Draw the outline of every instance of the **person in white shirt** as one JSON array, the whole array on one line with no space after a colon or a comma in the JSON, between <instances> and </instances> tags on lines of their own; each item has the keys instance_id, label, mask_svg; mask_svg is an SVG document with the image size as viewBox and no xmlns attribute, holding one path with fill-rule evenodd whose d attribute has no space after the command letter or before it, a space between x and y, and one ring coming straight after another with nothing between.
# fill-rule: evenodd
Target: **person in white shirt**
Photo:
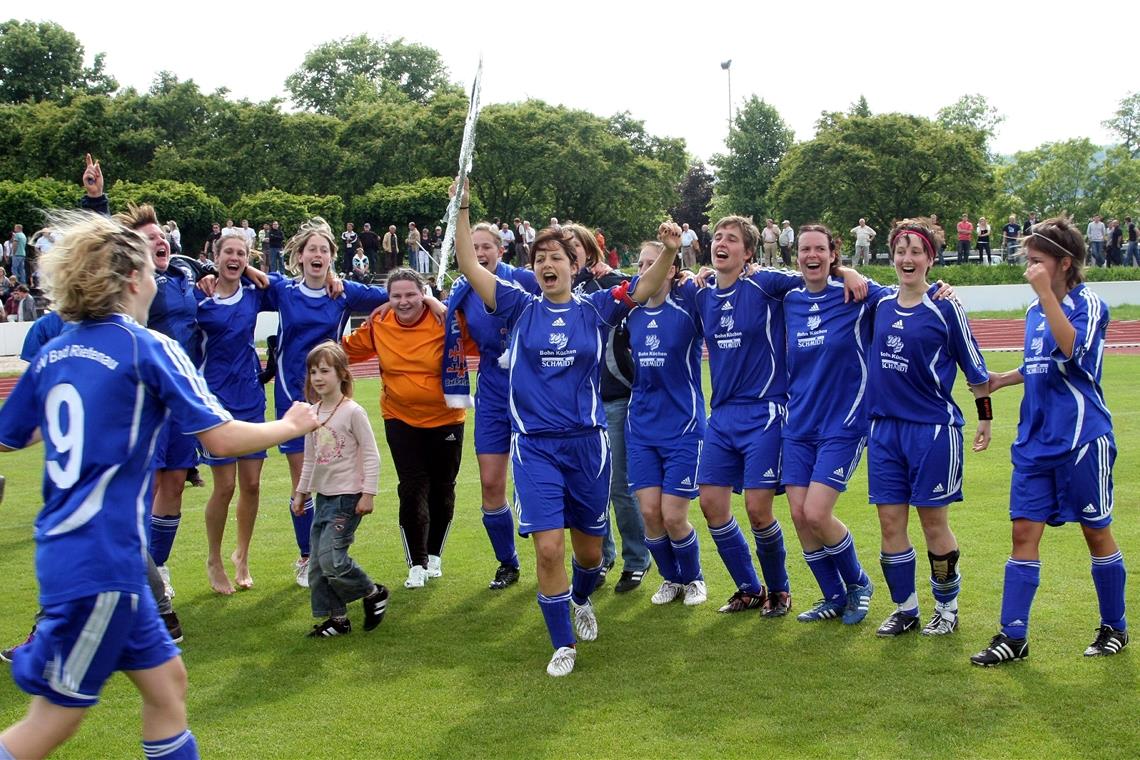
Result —
<instances>
[{"instance_id":1,"label":"person in white shirt","mask_svg":"<svg viewBox=\"0 0 1140 760\"><path fill-rule=\"evenodd\" d=\"M695 231L691 230L689 224L683 224L681 238L682 265L686 269L695 269L696 265L696 252L693 245L698 241L698 236Z\"/></svg>"},{"instance_id":2,"label":"person in white shirt","mask_svg":"<svg viewBox=\"0 0 1140 760\"><path fill-rule=\"evenodd\" d=\"M792 266L792 252L795 239L795 232L791 226L789 220L783 220L779 238L779 243L782 260L786 266Z\"/></svg>"},{"instance_id":3,"label":"person in white shirt","mask_svg":"<svg viewBox=\"0 0 1140 760\"><path fill-rule=\"evenodd\" d=\"M853 262L853 266L864 266L870 263L871 242L876 235L875 230L866 224L866 220L860 217L858 226L851 229L851 234L855 236L855 252Z\"/></svg>"},{"instance_id":4,"label":"person in white shirt","mask_svg":"<svg viewBox=\"0 0 1140 760\"><path fill-rule=\"evenodd\" d=\"M1103 267L1105 264L1105 244L1107 228L1100 215L1094 215L1093 220L1087 225L1086 235L1089 245L1089 253L1095 261L1097 267Z\"/></svg>"}]
</instances>

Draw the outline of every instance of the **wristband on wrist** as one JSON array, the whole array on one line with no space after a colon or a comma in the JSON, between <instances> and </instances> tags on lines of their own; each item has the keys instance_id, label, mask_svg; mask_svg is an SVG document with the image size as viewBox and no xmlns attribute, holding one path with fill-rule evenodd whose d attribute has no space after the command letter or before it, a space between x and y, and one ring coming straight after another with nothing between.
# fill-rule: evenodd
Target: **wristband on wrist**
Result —
<instances>
[{"instance_id":1,"label":"wristband on wrist","mask_svg":"<svg viewBox=\"0 0 1140 760\"><path fill-rule=\"evenodd\" d=\"M993 419L993 411L991 398L988 396L977 398L975 400L979 421L988 421Z\"/></svg>"},{"instance_id":2,"label":"wristband on wrist","mask_svg":"<svg viewBox=\"0 0 1140 760\"><path fill-rule=\"evenodd\" d=\"M471 207L469 205L467 206L461 206L460 205L459 210L467 210Z\"/></svg>"}]
</instances>

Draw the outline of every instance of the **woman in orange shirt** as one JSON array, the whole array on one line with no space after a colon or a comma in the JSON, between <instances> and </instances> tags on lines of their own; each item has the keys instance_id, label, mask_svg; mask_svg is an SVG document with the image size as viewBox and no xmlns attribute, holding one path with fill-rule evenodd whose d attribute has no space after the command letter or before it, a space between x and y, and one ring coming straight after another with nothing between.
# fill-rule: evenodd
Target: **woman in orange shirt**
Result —
<instances>
[{"instance_id":1,"label":"woman in orange shirt","mask_svg":"<svg viewBox=\"0 0 1140 760\"><path fill-rule=\"evenodd\" d=\"M388 277L389 311L374 313L370 320L343 339L343 346L351 363L378 358L382 382L381 406L387 443L396 469L400 504L399 519L409 570L405 588L423 588L427 579L442 576L441 556L454 511L455 483L461 460L466 409L446 406L442 381L445 329L424 305L424 279L410 268L397 268Z\"/></svg>"}]
</instances>

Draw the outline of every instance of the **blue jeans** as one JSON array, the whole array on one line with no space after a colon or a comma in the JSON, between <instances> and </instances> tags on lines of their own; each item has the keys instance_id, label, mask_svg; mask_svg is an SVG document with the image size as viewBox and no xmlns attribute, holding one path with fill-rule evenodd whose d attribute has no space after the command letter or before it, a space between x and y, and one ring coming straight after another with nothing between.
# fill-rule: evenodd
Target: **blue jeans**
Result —
<instances>
[{"instance_id":1,"label":"blue jeans","mask_svg":"<svg viewBox=\"0 0 1140 760\"><path fill-rule=\"evenodd\" d=\"M1140 252L1137 241L1131 241L1127 243L1126 253L1124 263L1127 266L1140 266Z\"/></svg>"},{"instance_id":2,"label":"blue jeans","mask_svg":"<svg viewBox=\"0 0 1140 760\"><path fill-rule=\"evenodd\" d=\"M26 264L26 256L13 256L11 260L12 264L12 273L20 283L27 285Z\"/></svg>"},{"instance_id":3,"label":"blue jeans","mask_svg":"<svg viewBox=\"0 0 1140 760\"><path fill-rule=\"evenodd\" d=\"M354 512L361 495L353 494L326 496L318 493L315 497L315 509L310 537L311 547L309 578L312 612L315 617L336 617L345 615L347 604L371 593L375 585L366 573L347 553L362 517Z\"/></svg>"},{"instance_id":4,"label":"blue jeans","mask_svg":"<svg viewBox=\"0 0 1140 760\"><path fill-rule=\"evenodd\" d=\"M645 540L644 524L636 498L630 491L627 474L627 461L624 435L629 402L629 397L604 402L611 450L612 466L610 489L610 498L622 542L623 571L643 571L649 568L651 559ZM612 528L608 528L603 541L603 561L608 565L616 559L616 547L612 534Z\"/></svg>"},{"instance_id":5,"label":"blue jeans","mask_svg":"<svg viewBox=\"0 0 1140 760\"><path fill-rule=\"evenodd\" d=\"M281 248L270 247L268 250L269 264L269 271L277 273L284 274L284 263L282 255L283 249Z\"/></svg>"},{"instance_id":6,"label":"blue jeans","mask_svg":"<svg viewBox=\"0 0 1140 760\"><path fill-rule=\"evenodd\" d=\"M1104 251L1105 245L1104 241L1090 241L1090 253L1096 263L1096 266L1103 267L1105 263L1105 256Z\"/></svg>"}]
</instances>

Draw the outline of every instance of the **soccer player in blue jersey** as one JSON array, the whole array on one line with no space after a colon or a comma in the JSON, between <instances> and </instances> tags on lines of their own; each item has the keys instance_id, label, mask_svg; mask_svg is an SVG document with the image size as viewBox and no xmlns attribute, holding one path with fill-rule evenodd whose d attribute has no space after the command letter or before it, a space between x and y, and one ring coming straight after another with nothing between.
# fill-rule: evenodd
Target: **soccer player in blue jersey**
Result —
<instances>
[{"instance_id":1,"label":"soccer player in blue jersey","mask_svg":"<svg viewBox=\"0 0 1140 760\"><path fill-rule=\"evenodd\" d=\"M635 373L625 432L629 487L635 492L645 526L645 542L664 580L650 602L663 605L681 597L688 606L700 605L707 600L697 535L688 518L690 502L698 494L697 471L705 428L705 408L701 377L701 352L703 337L696 305L697 286L693 281L679 283L680 259L674 262L665 283L626 318ZM661 241L643 242L638 259L638 273L646 273L666 251Z\"/></svg>"},{"instance_id":2,"label":"soccer player in blue jersey","mask_svg":"<svg viewBox=\"0 0 1140 760\"><path fill-rule=\"evenodd\" d=\"M630 307L608 290L580 297L571 292L575 255L561 231L546 229L535 238L533 261L542 296L534 296L513 283L501 280L479 265L472 244L467 212L467 191L464 187L455 241L459 268L491 312L506 319L511 331L508 356L510 376L508 407L512 421L512 457L520 534L534 539L539 592L538 599L555 651L546 671L554 677L571 673L576 660L575 637L593 641L598 634L597 620L589 598L602 567L601 542L607 526L610 461L599 383L605 331L622 318ZM679 246L680 228L670 223L660 228L670 251L641 277L643 292L634 298L644 301L661 286ZM568 583L565 568L565 529L569 527L573 549L573 579Z\"/></svg>"},{"instance_id":3,"label":"soccer player in blue jersey","mask_svg":"<svg viewBox=\"0 0 1140 760\"><path fill-rule=\"evenodd\" d=\"M888 289L869 282L867 300L850 303L845 297L843 284L836 276L840 254L830 230L821 224L802 225L798 235L798 267L804 278L802 285L788 292L783 301L787 340L788 408L782 443L782 479L804 558L824 593L818 604L797 616L802 623L842 617L843 623L856 624L867 615L874 586L860 564L849 529L834 515L835 505L859 463L866 440L868 425L865 409L868 376L866 350L871 338L873 305Z\"/></svg>"},{"instance_id":4,"label":"soccer player in blue jersey","mask_svg":"<svg viewBox=\"0 0 1140 760\"><path fill-rule=\"evenodd\" d=\"M286 256L300 267L301 274L298 279L275 280L268 290L268 305L279 312L277 367L274 398L278 419L297 401L303 401L306 376L305 360L310 350L324 341L338 342L352 312L366 313L388 301L385 288L352 282L330 281L329 272L337 246L332 230L325 220L317 217L304 223L286 245ZM300 556L293 565L297 584L307 588L310 535L313 512L312 498L302 504L296 504L290 499L294 530ZM304 438L299 437L279 445L279 451L287 456L292 483L291 493L295 493L304 459Z\"/></svg>"},{"instance_id":5,"label":"soccer player in blue jersey","mask_svg":"<svg viewBox=\"0 0 1140 760\"><path fill-rule=\"evenodd\" d=\"M185 718L186 671L146 587L145 525L149 507L155 443L164 427L175 422L214 451L236 456L315 429L315 415L302 404L275 423L255 425L234 421L209 391L178 343L142 326L157 289L148 239L115 221L90 214L64 214L52 223L64 236L42 262L51 297L63 319L80 323L46 344L0 411L0 450L15 450L43 439L45 446L44 508L36 519L36 570L44 613L34 640L15 652L12 668L15 683L34 696L25 717L0 734L0 757L39 758L49 754L75 732L112 673L122 670L143 696L143 751L148 757L197 758L197 745Z\"/></svg>"},{"instance_id":6,"label":"soccer player in blue jersey","mask_svg":"<svg viewBox=\"0 0 1140 760\"><path fill-rule=\"evenodd\" d=\"M1025 383L1017 435L1011 449L1013 465L1010 496L1012 550L1005 569L1000 631L987 648L970 658L975 665L991 666L1028 657L1027 639L1030 610L1040 579L1040 542L1046 526L1079 523L1091 554L1092 576L1100 607L1100 623L1095 640L1084 650L1085 657L1114 655L1129 643L1124 609L1126 573L1123 557L1111 531L1113 504L1112 468L1116 453L1112 422L1100 384L1109 307L1082 282L1087 250L1081 232L1063 216L1036 223L1024 240L1027 264L1025 276L1037 295L1026 314L1023 365L1018 369L990 375L990 390Z\"/></svg>"},{"instance_id":7,"label":"soccer player in blue jersey","mask_svg":"<svg viewBox=\"0 0 1140 760\"><path fill-rule=\"evenodd\" d=\"M200 333L199 368L211 390L235 419L263 423L265 416L265 392L258 378L262 367L253 342L258 313L269 309L267 290L260 289L242 277L249 264L248 238L239 232L224 233L215 245L218 274L212 298L198 294L197 322ZM208 549L207 572L211 588L219 594L232 594L236 589L249 589L254 584L249 570L249 547L259 506L261 474L266 452L257 451L238 458L218 456L207 450L201 450L202 461L211 467L213 489L204 509ZM221 546L235 485L238 490L236 547L230 557L234 567L233 581L226 573L221 556ZM271 281L281 278L278 274L270 274Z\"/></svg>"},{"instance_id":8,"label":"soccer player in blue jersey","mask_svg":"<svg viewBox=\"0 0 1140 760\"><path fill-rule=\"evenodd\" d=\"M488 313L479 297L464 279L455 283L448 301L448 333L452 334L451 322L461 313L468 333L478 347L480 357L475 402L475 449L479 467L482 502L482 520L499 566L488 587L494 590L505 589L519 580L519 561L515 546L513 518L506 497L506 487L511 427L507 404L509 379L507 368L499 363L507 351L509 328L504 318ZM500 279L517 283L530 293L539 294L538 284L533 272L501 262L502 240L498 231L490 223L478 223L471 229L472 242L479 265Z\"/></svg>"},{"instance_id":9,"label":"soccer player in blue jersey","mask_svg":"<svg viewBox=\"0 0 1140 760\"><path fill-rule=\"evenodd\" d=\"M697 305L708 350L712 390L711 407L698 474L700 504L719 553L738 589L719 610L727 613L759 608L766 617L783 616L790 610L791 598L782 530L773 513L773 500L780 481L781 437L787 394L784 318L781 301L789 291L802 285L801 275L764 269L747 275L745 267L754 257L761 234L747 218L730 216L717 221L712 242L712 260L717 285L699 290ZM761 583L750 558L747 542L731 511L732 491L741 487L767 589ZM862 297L867 288L862 276L846 269L843 276Z\"/></svg>"},{"instance_id":10,"label":"soccer player in blue jersey","mask_svg":"<svg viewBox=\"0 0 1140 760\"><path fill-rule=\"evenodd\" d=\"M938 285L929 285L926 279L936 254L934 233L925 221L908 218L894 226L889 241L900 289L879 299L875 305L874 334L869 353L868 413L871 421L868 449L869 502L877 505L881 531L881 566L896 609L878 628L879 637L894 637L919 629L919 606L915 588L916 554L908 535L909 504L916 507L926 541L935 606L934 614L922 631L923 635L947 635L958 627L959 547L949 524L949 505L962 499L963 417L951 393L960 366L976 399L986 399L979 407L979 421L972 448L977 453L988 447L991 433L986 366L961 306L954 299L934 300Z\"/></svg>"}]
</instances>

